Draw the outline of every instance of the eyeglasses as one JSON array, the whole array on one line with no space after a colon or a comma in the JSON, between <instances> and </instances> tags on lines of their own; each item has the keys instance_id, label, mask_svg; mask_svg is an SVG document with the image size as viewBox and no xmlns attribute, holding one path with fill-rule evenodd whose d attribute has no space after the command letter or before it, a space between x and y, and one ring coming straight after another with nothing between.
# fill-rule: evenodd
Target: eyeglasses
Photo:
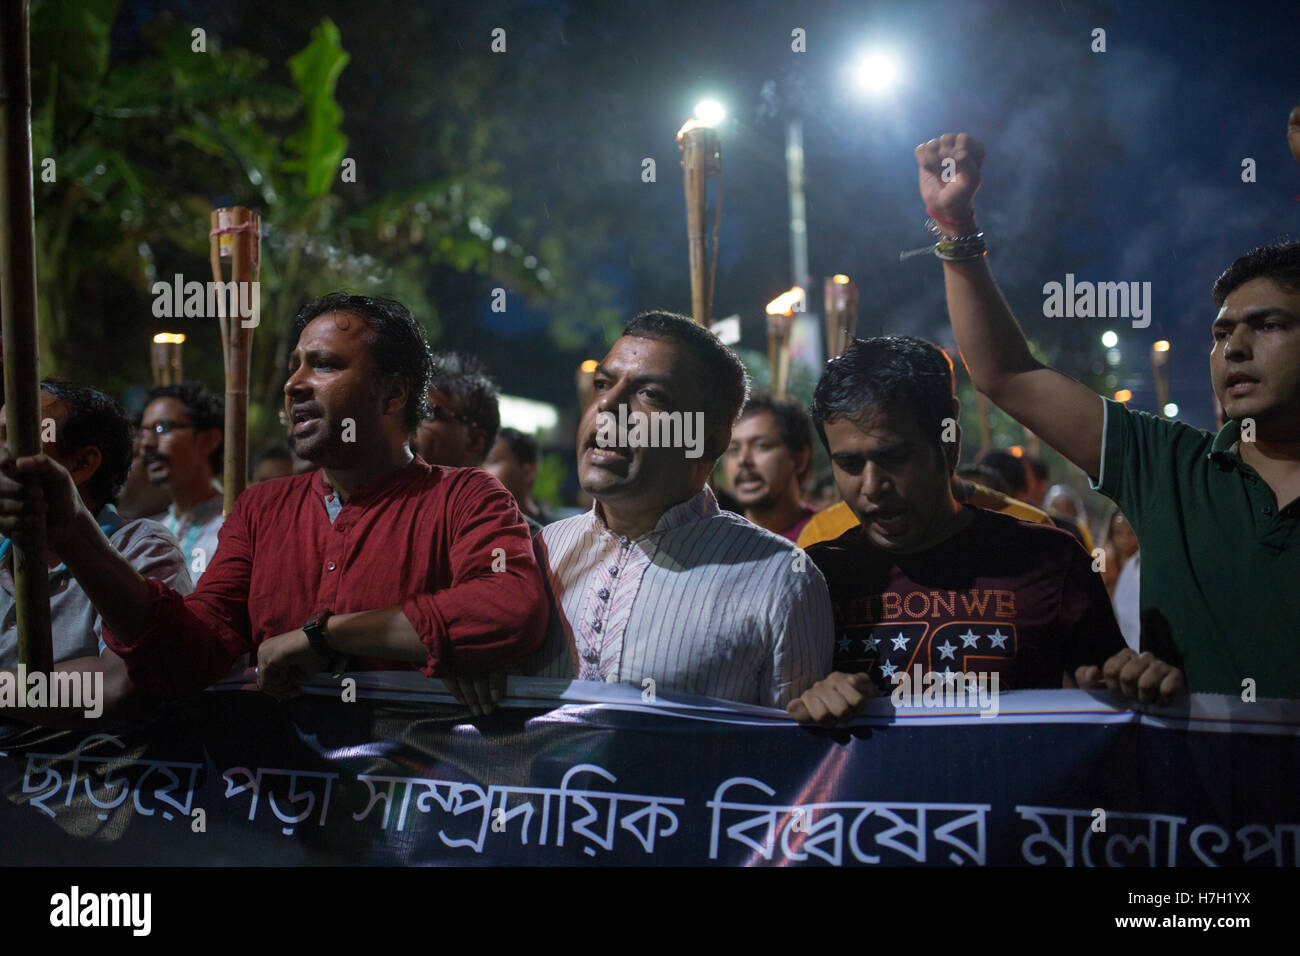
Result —
<instances>
[{"instance_id":1,"label":"eyeglasses","mask_svg":"<svg viewBox=\"0 0 1300 956\"><path fill-rule=\"evenodd\" d=\"M164 420L155 423L151 426L146 426L139 429L140 436L144 437L151 433L161 437L177 430L195 427L191 424L179 423Z\"/></svg>"},{"instance_id":2,"label":"eyeglasses","mask_svg":"<svg viewBox=\"0 0 1300 956\"><path fill-rule=\"evenodd\" d=\"M431 405L431 415L425 421L426 423L441 420L458 422L464 425L468 428L478 428L479 426L474 420L464 415L455 412L448 407L436 405Z\"/></svg>"}]
</instances>

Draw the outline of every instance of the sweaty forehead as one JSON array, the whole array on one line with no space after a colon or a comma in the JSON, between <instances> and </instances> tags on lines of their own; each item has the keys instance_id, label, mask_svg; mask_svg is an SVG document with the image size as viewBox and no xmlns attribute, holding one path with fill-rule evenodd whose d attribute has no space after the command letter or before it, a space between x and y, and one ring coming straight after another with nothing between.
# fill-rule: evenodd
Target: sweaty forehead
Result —
<instances>
[{"instance_id":1,"label":"sweaty forehead","mask_svg":"<svg viewBox=\"0 0 1300 956\"><path fill-rule=\"evenodd\" d=\"M868 451L881 446L921 441L923 437L915 415L908 409L900 407L889 409L865 408L852 418L840 413L824 421L824 429L832 455L841 451Z\"/></svg>"},{"instance_id":2,"label":"sweaty forehead","mask_svg":"<svg viewBox=\"0 0 1300 956\"><path fill-rule=\"evenodd\" d=\"M632 376L646 375L667 378L676 386L698 381L702 374L700 364L686 348L670 340L623 336L615 344L601 364L609 371Z\"/></svg>"},{"instance_id":3,"label":"sweaty forehead","mask_svg":"<svg viewBox=\"0 0 1300 956\"><path fill-rule=\"evenodd\" d=\"M1217 314L1221 318L1239 318L1249 313L1256 312L1266 309L1278 309L1300 318L1300 290L1285 288L1272 279L1265 277L1258 277L1244 283L1229 293Z\"/></svg>"},{"instance_id":4,"label":"sweaty forehead","mask_svg":"<svg viewBox=\"0 0 1300 956\"><path fill-rule=\"evenodd\" d=\"M323 313L310 321L303 329L299 337L298 350L317 349L334 349L363 347L370 330L364 319L350 312L336 311Z\"/></svg>"}]
</instances>

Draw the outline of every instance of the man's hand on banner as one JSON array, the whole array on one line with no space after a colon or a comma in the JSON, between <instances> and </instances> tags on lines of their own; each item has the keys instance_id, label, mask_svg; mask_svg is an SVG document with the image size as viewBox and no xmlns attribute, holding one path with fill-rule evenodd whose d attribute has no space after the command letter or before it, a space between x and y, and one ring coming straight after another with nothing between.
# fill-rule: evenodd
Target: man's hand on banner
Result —
<instances>
[{"instance_id":1,"label":"man's hand on banner","mask_svg":"<svg viewBox=\"0 0 1300 956\"><path fill-rule=\"evenodd\" d=\"M1074 678L1078 688L1086 690L1107 689L1117 694L1147 703L1166 705L1178 697L1187 695L1188 689L1183 671L1157 658L1149 652L1138 654L1130 648L1126 648L1107 660L1101 668L1094 665L1083 666L1076 670Z\"/></svg>"},{"instance_id":2,"label":"man's hand on banner","mask_svg":"<svg viewBox=\"0 0 1300 956\"><path fill-rule=\"evenodd\" d=\"M312 650L306 634L301 628L268 639L260 644L257 651L257 681L259 689L279 700L283 700L300 695L298 688L301 682L326 669L328 663Z\"/></svg>"},{"instance_id":3,"label":"man's hand on banner","mask_svg":"<svg viewBox=\"0 0 1300 956\"><path fill-rule=\"evenodd\" d=\"M827 678L815 684L807 691L788 705L787 712L793 719L802 724L816 723L828 727L852 718L860 712L868 699L877 696L876 686L868 674L832 672Z\"/></svg>"},{"instance_id":4,"label":"man's hand on banner","mask_svg":"<svg viewBox=\"0 0 1300 956\"><path fill-rule=\"evenodd\" d=\"M494 671L485 673L473 674L449 675L441 678L448 689L462 705L468 708L473 716L485 716L494 712L500 700L505 697L506 687L506 671Z\"/></svg>"}]
</instances>

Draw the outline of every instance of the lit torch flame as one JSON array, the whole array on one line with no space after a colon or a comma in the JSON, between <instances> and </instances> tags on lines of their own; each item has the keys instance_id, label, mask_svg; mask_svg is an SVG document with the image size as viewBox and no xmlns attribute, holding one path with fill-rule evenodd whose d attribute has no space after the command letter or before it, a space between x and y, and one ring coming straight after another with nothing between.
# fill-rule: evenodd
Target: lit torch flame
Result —
<instances>
[{"instance_id":1,"label":"lit torch flame","mask_svg":"<svg viewBox=\"0 0 1300 956\"><path fill-rule=\"evenodd\" d=\"M766 307L766 313L770 315L791 315L799 304L804 301L804 289L796 286L769 302Z\"/></svg>"}]
</instances>

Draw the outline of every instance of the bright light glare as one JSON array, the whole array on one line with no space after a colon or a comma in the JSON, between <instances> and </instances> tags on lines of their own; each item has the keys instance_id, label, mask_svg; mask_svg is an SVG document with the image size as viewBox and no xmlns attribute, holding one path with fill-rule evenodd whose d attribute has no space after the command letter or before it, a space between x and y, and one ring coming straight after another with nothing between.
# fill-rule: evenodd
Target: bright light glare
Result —
<instances>
[{"instance_id":1,"label":"bright light glare","mask_svg":"<svg viewBox=\"0 0 1300 956\"><path fill-rule=\"evenodd\" d=\"M1131 390L1125 389L1121 389L1115 393L1114 400L1121 403L1126 403L1132 399L1132 394Z\"/></svg>"},{"instance_id":2,"label":"bright light glare","mask_svg":"<svg viewBox=\"0 0 1300 956\"><path fill-rule=\"evenodd\" d=\"M1170 350L1170 342L1166 340L1159 340L1153 344L1153 349L1158 352L1166 352Z\"/></svg>"},{"instance_id":3,"label":"bright light glare","mask_svg":"<svg viewBox=\"0 0 1300 956\"><path fill-rule=\"evenodd\" d=\"M863 55L854 65L852 74L854 82L861 91L872 93L880 93L894 85L898 76L898 68L895 59L887 53L874 51Z\"/></svg>"},{"instance_id":4,"label":"bright light glare","mask_svg":"<svg viewBox=\"0 0 1300 956\"><path fill-rule=\"evenodd\" d=\"M717 126L725 119L726 113L725 109L719 101L712 99L706 99L697 104L694 111L694 117L706 126Z\"/></svg>"},{"instance_id":5,"label":"bright light glare","mask_svg":"<svg viewBox=\"0 0 1300 956\"><path fill-rule=\"evenodd\" d=\"M1118 343L1118 337L1117 333L1111 330L1106 330L1101 337L1101 341L1104 347L1108 348L1114 348Z\"/></svg>"},{"instance_id":6,"label":"bright light glare","mask_svg":"<svg viewBox=\"0 0 1300 956\"><path fill-rule=\"evenodd\" d=\"M1164 405L1163 411L1166 418L1173 418L1177 416L1179 411L1179 406L1175 403L1171 402Z\"/></svg>"}]
</instances>

